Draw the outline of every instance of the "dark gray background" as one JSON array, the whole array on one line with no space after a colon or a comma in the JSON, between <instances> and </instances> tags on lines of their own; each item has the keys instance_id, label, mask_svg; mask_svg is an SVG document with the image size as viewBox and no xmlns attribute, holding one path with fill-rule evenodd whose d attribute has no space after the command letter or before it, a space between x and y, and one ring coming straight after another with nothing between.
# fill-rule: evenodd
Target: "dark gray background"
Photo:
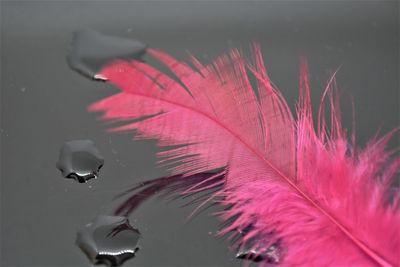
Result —
<instances>
[{"instance_id":1,"label":"dark gray background","mask_svg":"<svg viewBox=\"0 0 400 267\"><path fill-rule=\"evenodd\" d=\"M270 75L293 107L297 95L298 81L298 58L303 55L309 59L314 103L319 99L330 73L341 65L337 80L343 91L343 110L345 125L351 126L350 94L355 100L358 144L362 145L381 128L383 133L399 125L399 2L350 1L266 2L108 2L48 1L14 2L1 1L1 266L90 266L87 260L74 244L76 230L100 213L108 212L117 204L111 200L117 193L140 180L158 177L166 173L154 166L155 142L132 142L129 135L104 133L105 126L94 115L86 112L86 105L115 92L109 85L90 81L69 70L64 58L73 31L87 27L109 34L136 38L168 52L181 59L185 59L185 51L189 50L206 62L233 47L248 47L248 43L255 40L261 42ZM136 259L127 262L125 266L231 266L240 264L229 250L226 243L209 235L217 229L218 221L204 213L186 225L185 219L193 208L179 208L180 202L149 201L130 219L143 233L142 248ZM88 138L94 140L105 158L105 164L98 180L85 184L78 184L62 178L55 165L60 147L66 140ZM392 148L399 144L396 137L391 143Z\"/></svg>"}]
</instances>

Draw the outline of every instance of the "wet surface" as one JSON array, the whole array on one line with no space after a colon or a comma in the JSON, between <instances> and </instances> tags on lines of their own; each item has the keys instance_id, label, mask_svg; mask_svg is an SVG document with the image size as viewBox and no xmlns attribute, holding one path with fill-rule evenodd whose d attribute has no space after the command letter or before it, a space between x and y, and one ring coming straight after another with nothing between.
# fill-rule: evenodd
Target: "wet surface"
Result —
<instances>
[{"instance_id":1,"label":"wet surface","mask_svg":"<svg viewBox=\"0 0 400 267\"><path fill-rule=\"evenodd\" d=\"M90 140L75 140L64 143L60 150L59 159L56 165L57 167L65 178L73 179L80 183L86 183L88 180L97 178L100 170L104 164L104 160L99 151L95 146L94 142Z\"/></svg>"},{"instance_id":2,"label":"wet surface","mask_svg":"<svg viewBox=\"0 0 400 267\"><path fill-rule=\"evenodd\" d=\"M239 250L236 255L236 257L237 259L248 260L256 262L260 262L265 260L264 256L259 253L258 251L254 250Z\"/></svg>"},{"instance_id":3,"label":"wet surface","mask_svg":"<svg viewBox=\"0 0 400 267\"><path fill-rule=\"evenodd\" d=\"M282 249L278 244L274 244L267 248L263 249L254 248L255 241L258 239L256 237L249 240L247 240L246 244L241 244L236 254L236 258L238 259L250 261L258 263L258 262L262 262L270 264L278 264L281 260L282 256ZM251 222L250 224L245 227L241 229L237 229L237 234L234 239L236 241L242 238L252 230L254 226Z\"/></svg>"},{"instance_id":4,"label":"wet surface","mask_svg":"<svg viewBox=\"0 0 400 267\"><path fill-rule=\"evenodd\" d=\"M85 29L74 32L73 36L67 56L67 62L72 69L87 77L97 80L106 80L105 78L97 74L105 64L111 61L121 59L141 59L144 54L145 54L147 45L139 41L132 39L106 35L91 29Z\"/></svg>"},{"instance_id":5,"label":"wet surface","mask_svg":"<svg viewBox=\"0 0 400 267\"><path fill-rule=\"evenodd\" d=\"M114 216L100 215L92 222L87 225L77 233L76 245L82 250L93 264L103 264L109 266L120 266L126 261L134 257L139 249L138 244L140 237L140 232L131 225L126 217Z\"/></svg>"},{"instance_id":6,"label":"wet surface","mask_svg":"<svg viewBox=\"0 0 400 267\"><path fill-rule=\"evenodd\" d=\"M65 59L74 32L80 29L92 28L106 35L138 40L171 54L179 59L186 60L188 50L204 63L234 47L239 47L245 51L253 40L260 42L271 79L280 88L290 107L294 107L298 92L299 56L308 57L311 74L312 96L315 110L331 72L341 65L337 78L342 91L344 124L350 131L352 118L349 94L354 97L358 144L362 146L380 129L380 133L385 133L399 125L399 59L398 2L347 1L267 2L210 2L88 1L0 1L1 8L1 102L0 107L1 169L0 203L1 219L1 251L0 266L18 266L87 267L92 265L75 245L76 231L99 214L109 214L121 203L112 201L114 197L139 182L168 175L165 169L156 168L156 144L154 140L134 142L131 134L114 134L104 131L109 126L96 120L97 114L89 114L86 109L89 104L119 91L108 84L92 82L71 70ZM185 223L194 206L180 207L188 201L159 201L152 199L142 205L129 220L140 230L144 237L140 242L141 249L137 256L122 266L242 266L243 261L236 259L236 250L229 250L229 244L209 234L218 231L220 221L208 215L219 210L214 206L185 225ZM85 185L61 178L60 172L55 166L60 147L66 140L91 139L95 143L107 163L101 168L100 179L92 180ZM396 137L391 144L392 149L400 144Z\"/></svg>"},{"instance_id":7,"label":"wet surface","mask_svg":"<svg viewBox=\"0 0 400 267\"><path fill-rule=\"evenodd\" d=\"M278 264L281 260L281 253L280 248L276 245L272 245L274 246L271 246L266 250L262 252L259 251L254 249L240 248L236 255L236 258L239 259L247 260L255 262L263 262L271 264Z\"/></svg>"}]
</instances>

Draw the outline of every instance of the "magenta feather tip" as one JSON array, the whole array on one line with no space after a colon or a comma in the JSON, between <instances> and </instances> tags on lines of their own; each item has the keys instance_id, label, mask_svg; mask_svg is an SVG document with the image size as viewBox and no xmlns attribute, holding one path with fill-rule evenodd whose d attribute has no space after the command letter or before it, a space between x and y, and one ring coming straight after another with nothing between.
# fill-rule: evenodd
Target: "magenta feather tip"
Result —
<instances>
[{"instance_id":1,"label":"magenta feather tip","mask_svg":"<svg viewBox=\"0 0 400 267\"><path fill-rule=\"evenodd\" d=\"M353 150L355 143L350 146L341 124L339 108L339 99L334 93L335 80L333 76L327 87L320 105L316 130L313 123L307 65L304 60L301 64L300 79L300 94L295 119L282 95L267 75L259 47L253 45L253 59L248 61L236 50L218 58L211 65L204 65L191 55L192 67L160 51L148 49L149 54L164 64L175 74L179 81L140 61L120 61L112 63L103 69L100 75L119 88L121 92L91 105L88 110L103 112L103 119L129 122L112 131L125 131L136 130L135 139L159 139L159 145L171 147L158 153L161 165L169 167L173 176L142 185L150 193L158 189L167 193L178 192L183 196L214 189L200 206L209 201L217 202L228 207L218 215L223 221L231 223L220 231L220 235L231 235L234 245L240 247L248 246L258 253L274 253L273 261L261 261L259 265L300 266L400 266L400 192L391 186L400 168L400 159L385 148L393 132L371 142L362 150ZM133 198L120 207L120 212L133 210L144 198ZM325 121L324 106L327 101L330 105L330 125ZM252 87L249 80L249 72L257 79L257 88ZM225 169L213 174L208 172L219 168ZM131 121L143 117L147 119Z\"/></svg>"}]
</instances>

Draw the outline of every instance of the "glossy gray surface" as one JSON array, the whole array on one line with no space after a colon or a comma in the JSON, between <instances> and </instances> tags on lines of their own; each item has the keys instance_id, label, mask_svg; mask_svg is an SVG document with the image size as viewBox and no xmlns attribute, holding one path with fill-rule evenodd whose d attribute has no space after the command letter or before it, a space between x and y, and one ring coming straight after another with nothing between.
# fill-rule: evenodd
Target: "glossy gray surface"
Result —
<instances>
[{"instance_id":1,"label":"glossy gray surface","mask_svg":"<svg viewBox=\"0 0 400 267\"><path fill-rule=\"evenodd\" d=\"M104 131L105 127L94 115L86 112L86 105L116 92L109 85L88 80L69 69L65 60L66 51L73 31L84 28L92 28L107 34L136 38L184 60L188 49L205 62L233 47L248 47L249 42L256 40L262 45L268 69L272 78L292 106L297 96L298 72L298 58L303 55L309 59L314 101L318 101L330 73L341 66L337 81L343 90L343 110L345 126L351 126L351 109L349 95L353 95L355 103L358 143L362 145L380 129L385 132L399 125L399 2L345 1L275 2L95 2L60 1L48 2L35 2L1 1L1 8L1 266L90 266L88 260L74 244L76 231L99 214L109 212L116 204L111 198L137 181L159 177L167 172L155 167L155 141L132 142L128 134L109 134ZM204 213L185 225L185 219L193 208L179 208L180 202L149 201L129 221L142 232L141 249L136 257L125 266L239 266L241 262L234 258L235 252L230 252L226 243L209 235L217 229L218 221ZM92 139L106 160L99 179L82 185L63 178L55 166L60 146L66 141L75 139ZM391 142L392 146L399 145L398 138Z\"/></svg>"}]
</instances>

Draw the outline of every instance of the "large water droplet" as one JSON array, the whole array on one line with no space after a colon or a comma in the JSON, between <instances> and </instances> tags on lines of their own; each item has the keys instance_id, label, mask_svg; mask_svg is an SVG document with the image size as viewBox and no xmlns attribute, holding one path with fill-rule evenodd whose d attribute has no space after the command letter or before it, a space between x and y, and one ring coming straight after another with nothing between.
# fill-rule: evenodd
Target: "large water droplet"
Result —
<instances>
[{"instance_id":1,"label":"large water droplet","mask_svg":"<svg viewBox=\"0 0 400 267\"><path fill-rule=\"evenodd\" d=\"M100 80L106 80L105 78L97 74L104 64L116 59L140 59L145 54L147 45L137 40L119 37L105 35L90 29L85 29L74 33L70 48L67 57L67 61L71 69L72 69L90 78Z\"/></svg>"},{"instance_id":2,"label":"large water droplet","mask_svg":"<svg viewBox=\"0 0 400 267\"><path fill-rule=\"evenodd\" d=\"M87 256L93 264L104 264L108 266L120 266L127 260L134 257L136 253L139 249L138 244L140 237L140 232L136 229L132 227L126 217L100 215L91 223L77 233L76 243Z\"/></svg>"},{"instance_id":3,"label":"large water droplet","mask_svg":"<svg viewBox=\"0 0 400 267\"><path fill-rule=\"evenodd\" d=\"M95 146L93 141L89 140L73 140L65 143L60 150L59 160L56 165L61 172L64 177L74 179L80 183L84 183L93 178L97 178L99 170L104 165L104 160L97 148Z\"/></svg>"}]
</instances>

